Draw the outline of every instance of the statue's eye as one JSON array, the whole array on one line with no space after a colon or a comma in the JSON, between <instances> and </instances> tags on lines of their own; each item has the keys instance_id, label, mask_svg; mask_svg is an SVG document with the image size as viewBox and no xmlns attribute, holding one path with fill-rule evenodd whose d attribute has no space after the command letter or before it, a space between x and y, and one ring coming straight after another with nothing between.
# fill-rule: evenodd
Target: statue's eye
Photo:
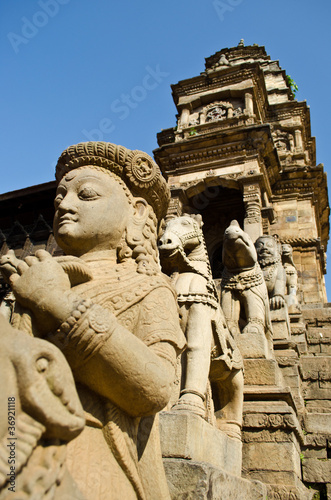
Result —
<instances>
[{"instance_id":1,"label":"statue's eye","mask_svg":"<svg viewBox=\"0 0 331 500\"><path fill-rule=\"evenodd\" d=\"M63 199L63 195L57 195L54 200L54 205L55 209L57 209Z\"/></svg>"},{"instance_id":2,"label":"statue's eye","mask_svg":"<svg viewBox=\"0 0 331 500\"><path fill-rule=\"evenodd\" d=\"M182 223L182 225L186 226L190 225L190 222L186 220L183 220Z\"/></svg>"},{"instance_id":3,"label":"statue's eye","mask_svg":"<svg viewBox=\"0 0 331 500\"><path fill-rule=\"evenodd\" d=\"M80 190L78 195L80 199L87 200L89 200L97 198L99 195L94 188L93 188L89 186L85 186Z\"/></svg>"}]
</instances>

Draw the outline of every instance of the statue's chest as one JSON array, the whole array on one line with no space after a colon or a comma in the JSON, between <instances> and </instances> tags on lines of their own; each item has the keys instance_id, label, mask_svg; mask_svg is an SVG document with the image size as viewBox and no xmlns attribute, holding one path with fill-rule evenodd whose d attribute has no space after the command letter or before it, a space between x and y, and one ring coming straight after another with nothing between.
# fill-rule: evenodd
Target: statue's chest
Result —
<instances>
[{"instance_id":1,"label":"statue's chest","mask_svg":"<svg viewBox=\"0 0 331 500\"><path fill-rule=\"evenodd\" d=\"M198 290L192 290L192 283L196 275L193 273L188 273L190 272L186 273L179 274L173 278L173 284L178 295L184 295L188 294L193 291L198 292Z\"/></svg>"},{"instance_id":2,"label":"statue's chest","mask_svg":"<svg viewBox=\"0 0 331 500\"><path fill-rule=\"evenodd\" d=\"M263 273L265 282L269 293L272 292L275 286L277 275L277 268L276 268L273 266L272 266L268 269L263 269Z\"/></svg>"}]
</instances>

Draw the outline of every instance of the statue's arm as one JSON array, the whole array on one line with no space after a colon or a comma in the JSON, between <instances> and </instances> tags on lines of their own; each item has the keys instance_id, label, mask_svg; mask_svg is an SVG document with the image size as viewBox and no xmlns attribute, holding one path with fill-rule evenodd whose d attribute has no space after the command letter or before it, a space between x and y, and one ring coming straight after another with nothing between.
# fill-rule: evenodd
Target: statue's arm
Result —
<instances>
[{"instance_id":1,"label":"statue's arm","mask_svg":"<svg viewBox=\"0 0 331 500\"><path fill-rule=\"evenodd\" d=\"M82 303L52 336L51 340L61 348L74 372L75 379L113 402L133 417L153 414L165 407L170 397L174 380L177 351L180 346L180 330L176 303L172 294L166 287L156 289L144 298L140 306L141 312L136 332L131 332L119 323L114 315L100 306L87 301ZM136 337L137 332L141 338Z\"/></svg>"},{"instance_id":2,"label":"statue's arm","mask_svg":"<svg viewBox=\"0 0 331 500\"><path fill-rule=\"evenodd\" d=\"M273 296L277 296L276 295L284 297L286 292L286 273L282 265L280 263L277 270L277 273L275 283L273 294Z\"/></svg>"},{"instance_id":3,"label":"statue's arm","mask_svg":"<svg viewBox=\"0 0 331 500\"><path fill-rule=\"evenodd\" d=\"M147 315L149 319L148 331L154 334L147 342L136 337L138 331L130 332L119 323L113 314L100 306L89 301L85 301L71 289L69 278L60 265L47 252L39 250L34 257L29 257L22 261L10 261L7 278L19 303L32 311L40 335L52 332L48 337L64 352L77 380L85 384L103 396L111 400L131 415L148 415L157 412L167 404L170 395L175 374L176 344L173 340L175 333L171 336L164 334L163 328L169 328L171 318L176 317L179 331L177 305L174 297L167 287L161 287L151 292L141 302L146 306L150 302ZM157 318L163 308L167 313L167 318L161 325ZM155 307L155 296L159 292L159 305ZM0 267L4 265L0 260Z\"/></svg>"},{"instance_id":4,"label":"statue's arm","mask_svg":"<svg viewBox=\"0 0 331 500\"><path fill-rule=\"evenodd\" d=\"M286 283L286 275L285 270L281 264L278 267L275 282L274 288L270 300L270 305L271 309L280 309L285 306Z\"/></svg>"}]
</instances>

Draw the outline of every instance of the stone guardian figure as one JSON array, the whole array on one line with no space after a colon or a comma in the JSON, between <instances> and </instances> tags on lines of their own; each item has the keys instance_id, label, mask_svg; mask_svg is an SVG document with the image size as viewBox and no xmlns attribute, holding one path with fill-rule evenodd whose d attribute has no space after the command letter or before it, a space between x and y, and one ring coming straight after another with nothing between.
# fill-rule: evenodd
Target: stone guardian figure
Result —
<instances>
[{"instance_id":1,"label":"stone guardian figure","mask_svg":"<svg viewBox=\"0 0 331 500\"><path fill-rule=\"evenodd\" d=\"M281 261L281 255L278 246L278 241L272 235L262 235L256 240L255 245L259 263L263 271L264 278L267 286L269 296L270 308L272 310L277 310L285 307L286 281L286 274Z\"/></svg>"},{"instance_id":2,"label":"stone guardian figure","mask_svg":"<svg viewBox=\"0 0 331 500\"><path fill-rule=\"evenodd\" d=\"M168 189L158 167L147 154L105 142L86 142L69 147L60 156L56 169L58 185L55 201L54 236L66 255L60 260L41 250L19 262L7 255L1 263L18 303L12 319L18 327L55 344L64 354L72 370L86 419L84 431L67 446L67 464L69 471L87 500L169 499L160 450L157 413L168 403L174 383L176 358L186 344L179 325L176 300L172 289L160 271L157 248L157 233L160 222L166 212L169 199Z\"/></svg>"}]
</instances>

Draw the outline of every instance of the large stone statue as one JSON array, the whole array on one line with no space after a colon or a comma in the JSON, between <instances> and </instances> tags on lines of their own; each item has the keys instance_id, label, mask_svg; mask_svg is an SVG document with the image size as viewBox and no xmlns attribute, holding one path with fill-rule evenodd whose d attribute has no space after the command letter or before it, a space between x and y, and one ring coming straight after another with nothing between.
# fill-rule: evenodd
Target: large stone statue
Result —
<instances>
[{"instance_id":1,"label":"large stone statue","mask_svg":"<svg viewBox=\"0 0 331 500\"><path fill-rule=\"evenodd\" d=\"M201 216L185 215L168 221L164 233L159 241L160 256L163 269L171 278L178 294L177 298L180 310L181 324L187 340L187 349L183 355L183 370L180 397L172 410L193 412L207 419L208 396L207 392L209 375L211 383L215 385L219 407L216 412L217 427L232 437L240 438L240 430L242 421L243 387L242 358L228 329L218 302L218 295L212 278L209 261L201 228L202 222Z\"/></svg>"},{"instance_id":2,"label":"large stone statue","mask_svg":"<svg viewBox=\"0 0 331 500\"><path fill-rule=\"evenodd\" d=\"M249 235L242 230L237 221L234 220L225 231L224 235L222 257L224 268L221 285L221 302L225 317L231 332L237 339L240 333L245 334L249 334L262 333L267 335L271 335L271 328L267 289L263 278L263 274L257 260L257 254L253 243ZM240 316L245 318L243 328L241 332L239 324Z\"/></svg>"},{"instance_id":3,"label":"large stone statue","mask_svg":"<svg viewBox=\"0 0 331 500\"><path fill-rule=\"evenodd\" d=\"M281 261L281 255L279 251L279 247L278 242L275 237L268 235L263 235L256 240L255 245L258 257L258 261L263 271L264 278L267 286L271 310L277 310L285 307L286 281L286 274Z\"/></svg>"},{"instance_id":4,"label":"large stone statue","mask_svg":"<svg viewBox=\"0 0 331 500\"><path fill-rule=\"evenodd\" d=\"M66 448L65 443L78 435L83 429L85 422L81 405L78 398L70 369L62 353L54 346L44 340L34 338L13 329L0 313L0 375L2 388L0 410L0 500L22 498L38 500L48 499L60 500L64 499L81 500L83 497L67 471L65 464Z\"/></svg>"},{"instance_id":5,"label":"large stone statue","mask_svg":"<svg viewBox=\"0 0 331 500\"><path fill-rule=\"evenodd\" d=\"M161 459L157 413L167 404L173 388L177 355L184 347L185 341L179 325L176 301L172 290L159 268L156 238L159 224L166 211L169 198L168 188L156 164L145 153L102 142L88 142L69 147L59 158L56 175L58 183L55 205L54 234L57 242L67 255L60 261L42 250L18 263L10 257L4 258L2 264L17 301L17 311L13 316L14 323L36 336L44 337L62 350L72 370L81 402L85 411L86 425L82 433L67 446L68 469L87 500L132 499L168 499L169 495Z\"/></svg>"}]
</instances>

